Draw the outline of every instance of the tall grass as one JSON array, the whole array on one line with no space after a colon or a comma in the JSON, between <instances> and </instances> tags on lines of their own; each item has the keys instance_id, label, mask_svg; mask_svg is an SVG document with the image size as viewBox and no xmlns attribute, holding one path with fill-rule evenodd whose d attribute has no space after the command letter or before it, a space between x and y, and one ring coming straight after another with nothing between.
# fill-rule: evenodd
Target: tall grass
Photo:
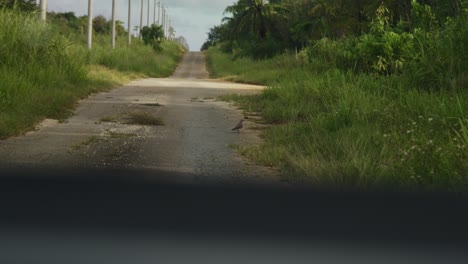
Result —
<instances>
[{"instance_id":1,"label":"tall grass","mask_svg":"<svg viewBox=\"0 0 468 264\"><path fill-rule=\"evenodd\" d=\"M163 52L156 54L150 49L137 42L130 48L123 47L115 50L110 50L108 42L100 45L99 40L95 43L93 51L89 52L82 43L72 38L63 36L56 31L53 26L38 21L36 15L23 13L2 9L0 13L0 66L0 139L21 133L30 129L43 118L63 118L69 113L77 99L84 97L90 93L109 88L136 76L167 76L171 74L183 52L179 46L173 43L165 43Z\"/></svg>"},{"instance_id":2,"label":"tall grass","mask_svg":"<svg viewBox=\"0 0 468 264\"><path fill-rule=\"evenodd\" d=\"M117 43L119 44L116 49L109 49L108 46L109 38L106 36L98 36L96 39L96 44L94 49L89 55L91 65L92 64L102 65L115 70L126 72L135 72L144 74L150 77L165 77L171 75L175 69L182 55L185 51L182 46L169 42L163 42L161 46L162 50L156 54L153 49L149 46L144 45L142 41L138 39L133 39L131 49L128 48L126 42L126 38L121 38L117 39Z\"/></svg>"},{"instance_id":3,"label":"tall grass","mask_svg":"<svg viewBox=\"0 0 468 264\"><path fill-rule=\"evenodd\" d=\"M329 66L326 61L313 61L307 64L299 57L292 55L283 55L269 60L257 61L246 58L232 62L231 55L222 53L215 47L207 51L210 69L214 76L238 81L268 84L269 88L259 95L249 96L230 95L223 98L238 102L244 109L260 112L266 121L274 125L264 133L265 142L261 145L241 148L241 153L261 163L268 165L280 165L290 180L306 182L339 189L344 188L369 189L387 187L409 190L439 190L460 191L468 189L468 155L467 128L468 90L459 82L448 89L426 89L409 74L395 75L359 74ZM463 72L458 72L454 80L464 79ZM439 71L435 71L441 76L448 76Z\"/></svg>"}]
</instances>

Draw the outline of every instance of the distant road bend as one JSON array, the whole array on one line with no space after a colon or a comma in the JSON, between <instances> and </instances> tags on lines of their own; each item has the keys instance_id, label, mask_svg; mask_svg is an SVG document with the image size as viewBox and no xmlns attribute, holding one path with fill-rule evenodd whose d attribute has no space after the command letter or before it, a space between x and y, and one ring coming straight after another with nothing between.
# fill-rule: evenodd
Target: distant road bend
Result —
<instances>
[{"instance_id":1,"label":"distant road bend","mask_svg":"<svg viewBox=\"0 0 468 264\"><path fill-rule=\"evenodd\" d=\"M231 146L258 143L259 139L255 131L248 128L254 123L244 122L244 130L239 134L230 130L242 119L242 112L223 102L215 101L216 97L230 93L250 94L259 92L263 87L210 80L205 65L204 55L199 52L188 52L171 78L141 79L107 92L95 94L81 101L73 116L62 123L52 120L45 120L37 131L30 132L23 136L0 141L0 169L27 168L90 168L135 169L148 171L149 175L168 172L181 176L170 180L192 183L274 183L279 181L275 171L269 168L250 164L233 150ZM152 126L129 124L128 119L129 114L143 112L159 117L163 120L165 126Z\"/></svg>"}]
</instances>

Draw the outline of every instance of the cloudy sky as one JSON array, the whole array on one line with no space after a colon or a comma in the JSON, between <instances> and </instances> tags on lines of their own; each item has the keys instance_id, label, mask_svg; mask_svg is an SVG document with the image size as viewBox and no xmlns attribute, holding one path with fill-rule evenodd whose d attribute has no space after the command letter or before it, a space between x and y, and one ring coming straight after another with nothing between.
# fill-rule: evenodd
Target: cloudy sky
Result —
<instances>
[{"instance_id":1,"label":"cloudy sky","mask_svg":"<svg viewBox=\"0 0 468 264\"><path fill-rule=\"evenodd\" d=\"M199 50L206 39L209 28L219 24L223 16L223 12L226 6L232 4L236 0L162 0L162 2L167 9L177 36L184 36L187 40L191 50ZM87 14L87 8L88 0L48 0L48 11L64 12L68 11L72 11L79 15L83 15ZM111 16L112 0L94 0L94 15L103 15L109 19ZM117 16L117 20L124 21L127 25L128 7L128 0L116 0ZM140 23L140 10L141 0L132 0L132 28ZM150 21L153 21L154 0L144 0L145 15L144 20L144 24L146 24L146 18L148 1L150 1Z\"/></svg>"}]
</instances>

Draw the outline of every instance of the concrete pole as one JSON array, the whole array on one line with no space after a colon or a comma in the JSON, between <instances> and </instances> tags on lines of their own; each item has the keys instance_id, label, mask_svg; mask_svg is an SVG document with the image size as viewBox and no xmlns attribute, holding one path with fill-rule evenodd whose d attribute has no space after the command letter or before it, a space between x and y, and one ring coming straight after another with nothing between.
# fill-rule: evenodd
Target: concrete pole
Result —
<instances>
[{"instance_id":1,"label":"concrete pole","mask_svg":"<svg viewBox=\"0 0 468 264\"><path fill-rule=\"evenodd\" d=\"M158 19L157 24L160 25L161 25L161 3L159 0L158 5Z\"/></svg>"},{"instance_id":2,"label":"concrete pole","mask_svg":"<svg viewBox=\"0 0 468 264\"><path fill-rule=\"evenodd\" d=\"M93 25L93 0L88 0L88 33L87 42L88 49L91 49L92 47L92 43Z\"/></svg>"},{"instance_id":3,"label":"concrete pole","mask_svg":"<svg viewBox=\"0 0 468 264\"><path fill-rule=\"evenodd\" d=\"M116 9L115 0L112 0L112 46L113 50L115 48L116 34Z\"/></svg>"},{"instance_id":4,"label":"concrete pole","mask_svg":"<svg viewBox=\"0 0 468 264\"><path fill-rule=\"evenodd\" d=\"M40 18L41 20L46 21L47 9L47 0L40 0Z\"/></svg>"},{"instance_id":5,"label":"concrete pole","mask_svg":"<svg viewBox=\"0 0 468 264\"><path fill-rule=\"evenodd\" d=\"M170 24L169 19L169 15L167 11L166 14L166 33L169 40L169 22Z\"/></svg>"},{"instance_id":6,"label":"concrete pole","mask_svg":"<svg viewBox=\"0 0 468 264\"><path fill-rule=\"evenodd\" d=\"M147 25L149 28L150 24L150 0L147 0L148 2L147 18Z\"/></svg>"},{"instance_id":7,"label":"concrete pole","mask_svg":"<svg viewBox=\"0 0 468 264\"><path fill-rule=\"evenodd\" d=\"M133 1L129 0L128 13L128 45L131 45L132 33L131 35L132 30L131 25L131 8L132 2Z\"/></svg>"},{"instance_id":8,"label":"concrete pole","mask_svg":"<svg viewBox=\"0 0 468 264\"><path fill-rule=\"evenodd\" d=\"M153 20L153 24L156 24L156 11L157 5L156 4L156 0L154 0L154 9Z\"/></svg>"},{"instance_id":9,"label":"concrete pole","mask_svg":"<svg viewBox=\"0 0 468 264\"><path fill-rule=\"evenodd\" d=\"M168 19L169 23L168 24L168 30L169 40L172 40L172 33L171 26L172 28L171 24L171 21L169 17Z\"/></svg>"},{"instance_id":10,"label":"concrete pole","mask_svg":"<svg viewBox=\"0 0 468 264\"><path fill-rule=\"evenodd\" d=\"M162 10L162 28L164 33L164 37L166 37L165 32L165 10L163 5Z\"/></svg>"},{"instance_id":11,"label":"concrete pole","mask_svg":"<svg viewBox=\"0 0 468 264\"><path fill-rule=\"evenodd\" d=\"M139 30L140 30L139 35L140 39L142 37L141 35L141 31L143 26L143 22L144 8L144 0L141 0L141 11L140 22L140 26Z\"/></svg>"}]
</instances>

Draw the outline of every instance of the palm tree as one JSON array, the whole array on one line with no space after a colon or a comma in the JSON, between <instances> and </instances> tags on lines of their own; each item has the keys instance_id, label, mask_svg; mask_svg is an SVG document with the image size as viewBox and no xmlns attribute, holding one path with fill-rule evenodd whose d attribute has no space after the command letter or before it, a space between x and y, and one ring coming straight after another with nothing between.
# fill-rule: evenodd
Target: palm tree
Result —
<instances>
[{"instance_id":1,"label":"palm tree","mask_svg":"<svg viewBox=\"0 0 468 264\"><path fill-rule=\"evenodd\" d=\"M239 0L238 2L230 6L225 9L224 14L230 13L233 17L225 17L223 20L228 22L233 28L236 35L248 33L248 34L252 34L262 39L266 38L269 30L269 21L274 12L275 5L271 4L269 0Z\"/></svg>"}]
</instances>

